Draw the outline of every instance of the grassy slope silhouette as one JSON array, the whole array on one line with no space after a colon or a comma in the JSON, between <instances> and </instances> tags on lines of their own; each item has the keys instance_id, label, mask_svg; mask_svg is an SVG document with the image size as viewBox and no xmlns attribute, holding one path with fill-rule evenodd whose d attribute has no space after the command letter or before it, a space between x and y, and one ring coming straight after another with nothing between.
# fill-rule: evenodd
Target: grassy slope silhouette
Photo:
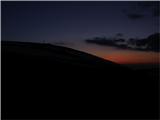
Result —
<instances>
[{"instance_id":1,"label":"grassy slope silhouette","mask_svg":"<svg viewBox=\"0 0 160 120\"><path fill-rule=\"evenodd\" d=\"M2 49L2 94L3 102L2 106L4 109L2 112L2 118L158 118L158 77L146 76L148 75L142 72L138 72L106 60L78 51L68 48L48 44L17 42L1 41Z\"/></svg>"}]
</instances>

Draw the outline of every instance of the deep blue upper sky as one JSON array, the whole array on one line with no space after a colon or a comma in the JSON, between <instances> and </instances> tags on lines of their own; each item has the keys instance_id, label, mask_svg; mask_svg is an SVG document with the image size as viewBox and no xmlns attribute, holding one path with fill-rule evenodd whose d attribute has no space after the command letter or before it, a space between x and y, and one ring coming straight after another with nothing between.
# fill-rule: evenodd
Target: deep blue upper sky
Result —
<instances>
[{"instance_id":1,"label":"deep blue upper sky","mask_svg":"<svg viewBox=\"0 0 160 120\"><path fill-rule=\"evenodd\" d=\"M59 2L54 1L50 2L35 2L2 2L2 39L12 40L29 41L42 41L44 40L48 42L61 41L83 41L83 39L89 38L97 36L102 36L111 37L118 33L122 33L126 37L141 37L139 38L145 37L153 33L158 32L158 17L154 17L149 9L149 7L144 6L146 2L142 2L142 5L137 4L137 2ZM134 14L142 15L136 18L136 15L134 18ZM128 16L133 14L133 18ZM155 5L153 2L153 6Z\"/></svg>"},{"instance_id":2,"label":"deep blue upper sky","mask_svg":"<svg viewBox=\"0 0 160 120\"><path fill-rule=\"evenodd\" d=\"M121 33L125 39L132 38L145 38L154 33L159 32L159 17L159 2L131 1L99 1L101 2L92 1L86 2L88 1L69 1L71 2L53 1L48 2L42 1L29 1L31 2L17 1L12 2L2 1L1 4L2 28L1 26L2 34L2 40L17 41L40 42L44 42L55 44L64 44L70 47L88 52L104 57L108 58L106 55L113 56L113 53L117 55L121 54L121 59L124 56L123 60L127 61L126 60L127 58L131 58L130 54L134 55L131 57L135 58L136 54L140 55L137 51L135 55L135 53L124 50L119 53L119 50L110 48L103 48L99 49L98 46L91 45L86 43L85 39L89 38L106 36L104 37L115 37L116 33ZM144 55L142 59L149 60L146 62L150 62L153 60L149 57L146 57L149 53L144 52L143 55ZM154 54L158 62L157 55L154 53ZM139 55L137 61L139 61Z\"/></svg>"}]
</instances>

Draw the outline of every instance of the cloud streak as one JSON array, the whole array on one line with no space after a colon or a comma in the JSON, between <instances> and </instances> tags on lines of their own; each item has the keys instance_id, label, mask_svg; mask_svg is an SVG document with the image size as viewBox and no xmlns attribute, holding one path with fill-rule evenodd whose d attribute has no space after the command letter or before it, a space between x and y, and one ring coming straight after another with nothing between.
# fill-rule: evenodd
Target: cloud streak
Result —
<instances>
[{"instance_id":1,"label":"cloud streak","mask_svg":"<svg viewBox=\"0 0 160 120\"><path fill-rule=\"evenodd\" d=\"M133 13L129 13L128 15L127 13L127 17L130 19L134 20L144 18L144 15L140 14Z\"/></svg>"},{"instance_id":2,"label":"cloud streak","mask_svg":"<svg viewBox=\"0 0 160 120\"><path fill-rule=\"evenodd\" d=\"M159 47L160 39L160 33L156 33L154 34L153 34L147 37L148 38L140 39L135 39L131 38L127 40L120 38L122 39L115 39L113 40L104 38L100 38L96 37L98 38L89 39L85 40L86 43L91 44L95 44L103 46L111 46L123 49L129 49L136 50L145 51L149 51L160 52L160 45Z\"/></svg>"},{"instance_id":3,"label":"cloud streak","mask_svg":"<svg viewBox=\"0 0 160 120\"><path fill-rule=\"evenodd\" d=\"M160 12L158 11L160 11L160 7L158 6L160 6L160 2L158 1L137 1L129 7L124 10L123 11L123 12L129 19L134 20L138 20L143 18L146 17L146 18L150 16L154 17L158 17L160 16Z\"/></svg>"}]
</instances>

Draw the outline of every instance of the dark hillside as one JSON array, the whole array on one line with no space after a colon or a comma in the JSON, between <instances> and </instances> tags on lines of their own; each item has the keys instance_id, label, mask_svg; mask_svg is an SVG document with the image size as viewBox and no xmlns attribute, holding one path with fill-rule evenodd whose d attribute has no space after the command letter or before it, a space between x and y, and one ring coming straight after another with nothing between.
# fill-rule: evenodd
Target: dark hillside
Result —
<instances>
[{"instance_id":1,"label":"dark hillside","mask_svg":"<svg viewBox=\"0 0 160 120\"><path fill-rule=\"evenodd\" d=\"M1 42L2 52L2 118L48 118L145 118L158 118L158 76L153 78L142 72L137 72L125 67L82 52L67 48L47 44L12 42Z\"/></svg>"}]
</instances>

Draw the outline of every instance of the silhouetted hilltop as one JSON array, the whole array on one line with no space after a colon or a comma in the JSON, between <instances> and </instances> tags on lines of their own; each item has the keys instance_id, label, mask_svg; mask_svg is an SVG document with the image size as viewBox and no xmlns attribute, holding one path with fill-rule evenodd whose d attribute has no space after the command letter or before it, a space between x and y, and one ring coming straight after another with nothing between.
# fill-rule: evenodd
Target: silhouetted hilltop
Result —
<instances>
[{"instance_id":1,"label":"silhouetted hilltop","mask_svg":"<svg viewBox=\"0 0 160 120\"><path fill-rule=\"evenodd\" d=\"M16 42L1 41L2 51L2 83L3 92L2 96L4 109L2 113L3 118L53 118L145 118L158 118L158 79L139 72L134 71L130 69L109 61L104 60L95 56L82 52L68 48L47 44L34 43Z\"/></svg>"},{"instance_id":2,"label":"silhouetted hilltop","mask_svg":"<svg viewBox=\"0 0 160 120\"><path fill-rule=\"evenodd\" d=\"M5 47L5 52L10 52L23 55L29 55L37 57L46 57L46 59L50 59L54 58L54 60L58 60L58 62L68 62L68 60L70 64L83 65L87 65L85 66L91 65L95 65L89 67L95 67L98 63L98 67L100 64L102 68L105 65L103 64L111 65L112 67L116 66L115 67L119 66L117 67L121 66L117 64L110 61L104 60L95 56L82 52L68 48L65 47L48 44L35 43L23 42L18 42L6 41L2 41L2 48Z\"/></svg>"}]
</instances>

